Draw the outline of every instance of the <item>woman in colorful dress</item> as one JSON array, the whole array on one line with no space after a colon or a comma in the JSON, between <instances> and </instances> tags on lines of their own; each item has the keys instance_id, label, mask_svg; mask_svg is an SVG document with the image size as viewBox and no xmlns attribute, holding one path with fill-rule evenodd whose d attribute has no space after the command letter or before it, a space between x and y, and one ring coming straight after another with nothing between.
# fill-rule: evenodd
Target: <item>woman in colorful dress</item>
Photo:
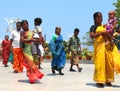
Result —
<instances>
[{"instance_id":1,"label":"woman in colorful dress","mask_svg":"<svg viewBox=\"0 0 120 91\"><path fill-rule=\"evenodd\" d=\"M61 27L56 27L55 30L55 34L52 38L52 39L49 44L49 47L51 51L52 55L52 60L51 67L52 65L51 69L52 67L52 73L55 74L55 70L59 71L59 75L64 75L64 73L62 73L62 69L64 68L66 61L66 57L63 44L62 45L63 39L63 38L61 34L60 35L61 31Z\"/></svg>"},{"instance_id":2,"label":"woman in colorful dress","mask_svg":"<svg viewBox=\"0 0 120 91\"><path fill-rule=\"evenodd\" d=\"M27 75L29 79L30 83L33 83L39 79L40 79L45 75L43 74L38 70L37 66L33 63L33 59L31 51L31 43L37 41L33 39L33 32L29 30L28 25L28 24L27 20L23 20L21 23L22 29L25 30L21 32L20 39L24 46L23 51L24 56L23 54L24 58L23 65L26 67L27 71Z\"/></svg>"}]
</instances>

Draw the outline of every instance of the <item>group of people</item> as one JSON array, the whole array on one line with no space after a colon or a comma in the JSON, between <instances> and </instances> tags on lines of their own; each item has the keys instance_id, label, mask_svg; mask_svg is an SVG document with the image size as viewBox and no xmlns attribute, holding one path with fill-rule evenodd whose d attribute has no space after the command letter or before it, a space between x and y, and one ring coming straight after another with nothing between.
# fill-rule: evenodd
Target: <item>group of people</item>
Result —
<instances>
[{"instance_id":1,"label":"group of people","mask_svg":"<svg viewBox=\"0 0 120 91\"><path fill-rule=\"evenodd\" d=\"M33 31L29 30L29 25L27 20L22 20L21 22L17 22L16 25L16 30L13 30L12 33L11 38L9 41L9 36L7 35L5 36L5 40L2 41L2 49L3 65L6 67L8 67L7 62L8 64L9 57L11 57L10 53L11 54L13 55L13 59L10 60L13 60L13 67L14 73L24 72L23 71L23 67L25 67L27 72L27 76L29 79L30 83L34 83L36 80L41 79L44 75L44 74L40 72L41 65L40 64L43 59L42 60L43 54L43 50L44 52L43 48L44 44L43 42L44 42L40 25L42 23L42 19L40 18L35 18L34 21L35 29Z\"/></svg>"},{"instance_id":2,"label":"group of people","mask_svg":"<svg viewBox=\"0 0 120 91\"><path fill-rule=\"evenodd\" d=\"M59 72L59 75L64 75L64 73L62 73L62 69L64 68L66 61L66 55L63 44L62 41L63 43L63 38L61 34L60 35L61 31L61 27L57 26L55 29L55 34L52 38L49 44L49 49L51 50L52 56L52 60L51 65L52 73L55 74L55 70ZM69 53L70 51L72 56L71 59L71 63L70 61L71 65L69 71L74 72L76 71L73 69L73 65L76 65L78 69L78 72L81 72L82 69L79 65L79 61L78 52L81 51L80 40L79 36L78 38L79 30L78 28L75 28L74 31L73 37L72 35L69 40L68 45Z\"/></svg>"},{"instance_id":3,"label":"group of people","mask_svg":"<svg viewBox=\"0 0 120 91\"><path fill-rule=\"evenodd\" d=\"M35 27L36 28L32 31L29 30L29 25L27 20L22 20L21 22L17 22L16 25L17 28L16 31L13 31L11 40L9 42L9 36L5 36L5 40L2 42L3 52L3 63L5 67L9 66L7 64L9 56L10 51L12 51L13 55L13 68L15 73L22 72L23 70L23 66L26 67L27 73L27 75L30 81L30 83L34 83L37 79L40 79L45 75L38 70L40 68L41 60L43 60L44 44L44 39L42 35L42 31L40 26L42 22L41 18L36 18L34 21ZM110 11L108 15L109 16L108 23L106 24L102 24L102 18L103 20L102 13L100 12L95 12L93 16L94 22L94 26L93 24L90 28L90 37L93 39L94 43L94 59L93 59L95 66L94 76L93 78L95 82L96 80L96 86L99 87L104 87L104 83L108 86L112 86L111 82L115 81L114 80L114 69L118 75L119 73L120 75L120 52L119 54L120 46L120 26L116 27L117 20L116 20L114 11ZM65 65L66 61L66 55L63 43L63 37L61 34L61 28L62 27L58 26L55 29L55 33L52 37L49 43L49 48L52 54L51 69L52 73L56 75L56 71L58 71L60 76L65 74L62 71ZM70 64L71 64L69 71L72 72L77 71L73 69L74 64L78 68L78 72L81 72L82 68L79 65L79 61L78 54L79 50L80 52L82 51L80 43L80 39L78 36L80 31L77 27L76 29L75 27L73 36L70 37L68 43L68 48L70 53L71 51L71 60ZM116 29L116 32L113 31ZM8 45L12 45L12 47L10 46Z\"/></svg>"},{"instance_id":4,"label":"group of people","mask_svg":"<svg viewBox=\"0 0 120 91\"><path fill-rule=\"evenodd\" d=\"M42 30L41 26L42 20L41 18L36 18L35 17L34 22L35 27L33 31L29 30L29 25L27 20L22 20L21 22L17 22L16 25L16 30L14 30L13 29L12 34L10 39L8 35L5 36L5 40L2 41L2 50L3 64L6 68L7 67L9 66L7 64L9 59L13 65L14 74L15 73L23 72L23 67L25 67L27 71L27 76L29 79L30 83L34 83L37 79L40 79L45 75L38 70L38 69L42 69L41 64L42 59L43 61L44 47L44 39L42 35ZM52 37L50 42L49 43L49 47L51 51L52 55L51 69L53 74L55 74L57 70L59 73L59 75L64 75L64 73L62 71L63 67L64 68L66 61L66 54L64 48L63 42L63 38L61 34L61 27L59 26L58 25L55 29L55 35ZM70 71L76 71L73 69L73 65L76 65L78 69L78 72L81 72L82 68L79 67L79 64L78 51L81 51L80 40L78 36L79 32L79 30L80 29L76 28L74 30L74 34L71 38L70 36L69 45L69 52L70 50L72 55L71 60L71 64Z\"/></svg>"}]
</instances>

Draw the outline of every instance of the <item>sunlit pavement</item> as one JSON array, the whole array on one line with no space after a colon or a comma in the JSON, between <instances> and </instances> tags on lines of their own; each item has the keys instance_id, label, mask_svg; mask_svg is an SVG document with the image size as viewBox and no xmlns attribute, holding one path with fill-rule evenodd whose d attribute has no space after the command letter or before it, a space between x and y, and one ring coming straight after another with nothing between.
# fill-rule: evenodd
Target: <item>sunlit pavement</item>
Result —
<instances>
[{"instance_id":1,"label":"sunlit pavement","mask_svg":"<svg viewBox=\"0 0 120 91\"><path fill-rule=\"evenodd\" d=\"M92 64L87 64L83 62L80 63L80 65L83 69L82 72L78 72L76 66L74 66L74 70L75 68L76 72L71 72L70 73L69 68L70 67L69 60L66 64L65 68L63 70L64 76L60 76L57 71L55 76L51 72L51 67L50 61L46 61L46 59L42 64L43 69L41 70L45 75L42 79L33 84L30 84L27 77L26 78L26 73L25 68L23 72L24 73L13 73L13 71L11 63L7 64L10 66L8 67L4 67L2 64L2 62L0 62L0 91L102 91L120 91L120 76L117 76L115 73L115 82L114 82L112 87L108 87L106 86L103 88L97 88L94 81L93 80L94 65Z\"/></svg>"}]
</instances>

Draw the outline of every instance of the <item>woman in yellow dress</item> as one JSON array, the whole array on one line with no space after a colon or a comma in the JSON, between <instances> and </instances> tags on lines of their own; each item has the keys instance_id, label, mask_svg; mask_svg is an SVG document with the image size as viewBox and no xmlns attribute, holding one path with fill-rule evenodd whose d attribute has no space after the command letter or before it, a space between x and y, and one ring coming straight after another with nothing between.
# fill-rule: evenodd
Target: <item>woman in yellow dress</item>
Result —
<instances>
[{"instance_id":1,"label":"woman in yellow dress","mask_svg":"<svg viewBox=\"0 0 120 91\"><path fill-rule=\"evenodd\" d=\"M118 62L120 59L120 55L117 48L113 43L113 46L111 50L110 44L107 44L106 46L105 40L105 36L107 33L105 28L102 24L102 13L100 12L95 12L93 16L94 20L94 22L95 24L91 26L90 31L90 36L94 41L94 61L95 67L93 80L96 81L96 86L99 87L104 87L104 83L105 84L108 86L112 86L111 82L115 81L114 80L114 67L116 71L119 75L120 71L120 63Z\"/></svg>"}]
</instances>

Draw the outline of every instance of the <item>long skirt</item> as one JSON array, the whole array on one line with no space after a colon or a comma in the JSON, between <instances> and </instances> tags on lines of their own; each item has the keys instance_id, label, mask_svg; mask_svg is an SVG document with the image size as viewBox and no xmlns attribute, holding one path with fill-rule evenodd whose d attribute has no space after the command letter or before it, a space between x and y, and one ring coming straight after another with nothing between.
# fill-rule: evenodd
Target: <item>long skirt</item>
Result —
<instances>
[{"instance_id":1,"label":"long skirt","mask_svg":"<svg viewBox=\"0 0 120 91\"><path fill-rule=\"evenodd\" d=\"M27 72L27 75L29 79L30 83L33 83L39 79L41 79L44 75L44 74L40 72L36 65L33 63L33 59L31 51L31 46L30 45L26 45L24 49L24 59L23 64L26 68Z\"/></svg>"},{"instance_id":2,"label":"long skirt","mask_svg":"<svg viewBox=\"0 0 120 91\"><path fill-rule=\"evenodd\" d=\"M105 43L101 43L99 44L94 44L97 46L94 46L94 50L95 48L94 53L94 62L95 66L94 75L94 81L98 82L96 83L100 83L113 82L114 80L114 67L113 60L111 52L112 53L111 49L110 51L108 46L105 47Z\"/></svg>"}]
</instances>

